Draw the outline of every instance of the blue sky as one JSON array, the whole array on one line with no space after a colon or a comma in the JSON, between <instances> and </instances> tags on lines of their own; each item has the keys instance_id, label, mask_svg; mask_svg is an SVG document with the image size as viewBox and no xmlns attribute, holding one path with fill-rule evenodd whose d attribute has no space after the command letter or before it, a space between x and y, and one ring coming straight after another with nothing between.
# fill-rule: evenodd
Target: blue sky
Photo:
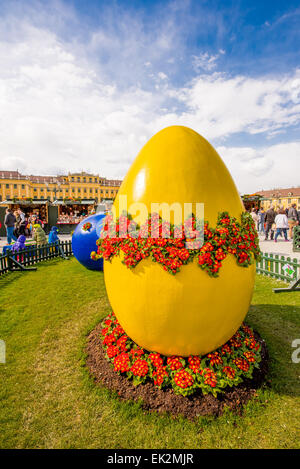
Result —
<instances>
[{"instance_id":1,"label":"blue sky","mask_svg":"<svg viewBox=\"0 0 300 469\"><path fill-rule=\"evenodd\" d=\"M27 173L53 174L70 170L90 170L112 178L123 177L140 148L156 132L169 124L189 125L209 140L217 149L229 168L241 193L266 188L300 185L300 6L299 1L119 1L109 2L95 1L0 1L0 156L2 169L19 169Z\"/></svg>"}]
</instances>

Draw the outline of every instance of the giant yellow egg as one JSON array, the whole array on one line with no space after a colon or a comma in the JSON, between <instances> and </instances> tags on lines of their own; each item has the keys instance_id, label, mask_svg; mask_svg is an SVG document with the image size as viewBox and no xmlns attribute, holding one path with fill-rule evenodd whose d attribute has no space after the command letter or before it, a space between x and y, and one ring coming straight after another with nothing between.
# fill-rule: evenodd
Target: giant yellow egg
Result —
<instances>
[{"instance_id":1,"label":"giant yellow egg","mask_svg":"<svg viewBox=\"0 0 300 469\"><path fill-rule=\"evenodd\" d=\"M107 293L112 307L120 323L128 335L141 347L167 355L202 355L214 350L228 340L240 326L249 308L254 285L255 273L255 264L245 267L238 266L233 254L228 254L220 270L219 277L211 277L197 265L197 259L192 263L182 266L180 271L175 275L170 274L149 258L143 260L133 269L127 268L122 262L122 257L115 257L111 261L105 261L104 270ZM118 214L120 197L126 195L128 207L137 202L145 204L150 212L152 203L204 203L204 216L211 227L215 227L219 213L225 211L240 220L244 208L233 179L219 155L207 140L191 129L181 126L172 126L162 130L152 137L139 153L128 172L121 186L114 204Z\"/></svg>"}]
</instances>

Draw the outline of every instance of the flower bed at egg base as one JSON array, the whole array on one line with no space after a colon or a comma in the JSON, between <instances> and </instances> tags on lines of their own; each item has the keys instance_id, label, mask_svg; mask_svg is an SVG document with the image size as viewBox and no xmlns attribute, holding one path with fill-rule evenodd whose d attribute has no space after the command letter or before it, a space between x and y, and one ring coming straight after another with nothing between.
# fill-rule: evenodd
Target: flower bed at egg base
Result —
<instances>
[{"instance_id":1,"label":"flower bed at egg base","mask_svg":"<svg viewBox=\"0 0 300 469\"><path fill-rule=\"evenodd\" d=\"M141 382L133 379L132 372L128 374L115 371L107 356L106 351L107 346L103 346L103 336L101 332L104 326L100 324L89 334L87 348L87 366L96 383L116 392L120 399L142 402L142 407L146 410L160 412L167 412L175 416L182 415L189 419L193 419L200 415L221 415L225 408L229 408L241 414L244 405L257 394L256 390L264 383L266 374L268 370L268 353L265 343L256 332L253 333L255 342L259 345L259 352L260 358L259 365L253 369L251 377L244 377L243 381L226 387L220 392L208 392L204 394L202 389L198 387L191 393L180 393L169 384L165 387L159 387L149 376ZM167 361L167 356L162 358Z\"/></svg>"}]
</instances>

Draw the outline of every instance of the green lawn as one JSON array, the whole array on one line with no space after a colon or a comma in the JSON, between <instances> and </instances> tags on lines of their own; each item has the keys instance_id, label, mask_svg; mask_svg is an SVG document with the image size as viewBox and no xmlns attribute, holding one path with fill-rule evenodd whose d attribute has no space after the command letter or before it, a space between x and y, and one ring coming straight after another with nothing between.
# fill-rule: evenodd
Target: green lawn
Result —
<instances>
[{"instance_id":1,"label":"green lawn","mask_svg":"<svg viewBox=\"0 0 300 469\"><path fill-rule=\"evenodd\" d=\"M115 395L94 385L84 367L83 351L86 334L110 309L105 290L102 273L87 271L73 259L69 261L58 260L38 265L38 272L18 273L10 274L0 280L0 338L7 342L7 364L0 364L0 448L238 448L300 448L300 364L293 364L291 360L291 341L300 337L300 293L273 294L272 288L282 284L258 275L252 305L246 321L266 339L272 359L270 377L273 387L260 390L256 399L247 405L243 418L229 413L220 418L201 418L195 423L165 415L146 414L138 404L119 402Z\"/></svg>"}]
</instances>

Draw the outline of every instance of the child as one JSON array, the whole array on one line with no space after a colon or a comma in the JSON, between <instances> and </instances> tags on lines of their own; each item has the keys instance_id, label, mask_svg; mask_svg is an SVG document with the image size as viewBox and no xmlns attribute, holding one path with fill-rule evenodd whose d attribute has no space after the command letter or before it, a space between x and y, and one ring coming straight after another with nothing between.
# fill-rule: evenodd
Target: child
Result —
<instances>
[{"instance_id":1,"label":"child","mask_svg":"<svg viewBox=\"0 0 300 469\"><path fill-rule=\"evenodd\" d=\"M12 247L12 251L14 252L19 251L25 249L26 246L25 245L26 237L24 235L20 235L15 243Z\"/></svg>"},{"instance_id":2,"label":"child","mask_svg":"<svg viewBox=\"0 0 300 469\"><path fill-rule=\"evenodd\" d=\"M33 227L33 238L36 242L38 247L39 246L42 246L46 244L47 244L47 240L46 235L44 231L41 226L42 225L36 224L34 224Z\"/></svg>"},{"instance_id":3,"label":"child","mask_svg":"<svg viewBox=\"0 0 300 469\"><path fill-rule=\"evenodd\" d=\"M59 242L59 238L57 234L58 232L58 228L55 226L54 225L51 229L51 230L48 237L48 242L51 244Z\"/></svg>"}]
</instances>

